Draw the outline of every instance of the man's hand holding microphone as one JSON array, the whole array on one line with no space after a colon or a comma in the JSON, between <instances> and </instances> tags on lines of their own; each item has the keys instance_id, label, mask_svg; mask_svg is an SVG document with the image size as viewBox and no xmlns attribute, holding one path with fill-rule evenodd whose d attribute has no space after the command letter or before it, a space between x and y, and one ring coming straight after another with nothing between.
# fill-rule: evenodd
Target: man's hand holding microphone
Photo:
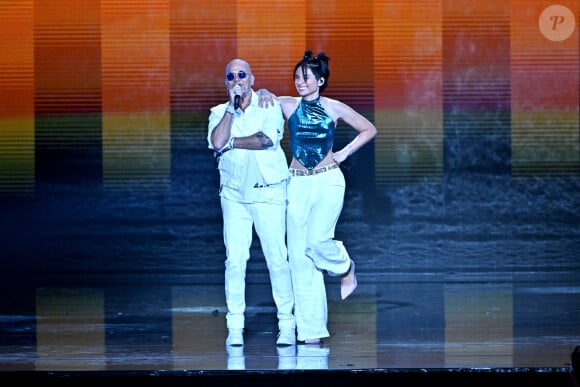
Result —
<instances>
[{"instance_id":1,"label":"man's hand holding microphone","mask_svg":"<svg viewBox=\"0 0 580 387\"><path fill-rule=\"evenodd\" d=\"M234 110L238 110L240 107L241 100L244 90L242 85L237 84L231 89L230 90L230 95L233 96L233 100Z\"/></svg>"}]
</instances>

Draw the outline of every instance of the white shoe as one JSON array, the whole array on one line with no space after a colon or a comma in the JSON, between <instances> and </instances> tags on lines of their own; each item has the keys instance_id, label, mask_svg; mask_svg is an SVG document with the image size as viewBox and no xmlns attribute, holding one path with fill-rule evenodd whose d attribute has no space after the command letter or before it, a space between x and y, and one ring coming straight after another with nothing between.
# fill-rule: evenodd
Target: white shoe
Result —
<instances>
[{"instance_id":1,"label":"white shoe","mask_svg":"<svg viewBox=\"0 0 580 387\"><path fill-rule=\"evenodd\" d=\"M285 345L283 346L277 346L278 362L278 369L282 370L291 369L295 369L297 360L296 357L296 345Z\"/></svg>"},{"instance_id":2,"label":"white shoe","mask_svg":"<svg viewBox=\"0 0 580 387\"><path fill-rule=\"evenodd\" d=\"M229 332L226 341L226 345L231 346L240 346L244 345L243 330L244 329L230 329L228 330Z\"/></svg>"},{"instance_id":3,"label":"white shoe","mask_svg":"<svg viewBox=\"0 0 580 387\"><path fill-rule=\"evenodd\" d=\"M294 330L286 329L281 329L278 335L276 344L279 345L295 345L296 343L296 337L295 332Z\"/></svg>"}]
</instances>

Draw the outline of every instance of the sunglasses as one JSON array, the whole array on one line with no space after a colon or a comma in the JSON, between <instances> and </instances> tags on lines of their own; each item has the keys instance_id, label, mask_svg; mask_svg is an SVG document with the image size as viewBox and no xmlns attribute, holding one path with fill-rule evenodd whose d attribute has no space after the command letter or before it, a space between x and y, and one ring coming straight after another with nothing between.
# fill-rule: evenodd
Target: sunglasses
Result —
<instances>
[{"instance_id":1,"label":"sunglasses","mask_svg":"<svg viewBox=\"0 0 580 387\"><path fill-rule=\"evenodd\" d=\"M239 79L243 79L246 78L247 74L243 71L239 71L237 74L237 75ZM233 81L235 78L235 74L230 72L230 73L227 74L226 77L228 81Z\"/></svg>"}]
</instances>

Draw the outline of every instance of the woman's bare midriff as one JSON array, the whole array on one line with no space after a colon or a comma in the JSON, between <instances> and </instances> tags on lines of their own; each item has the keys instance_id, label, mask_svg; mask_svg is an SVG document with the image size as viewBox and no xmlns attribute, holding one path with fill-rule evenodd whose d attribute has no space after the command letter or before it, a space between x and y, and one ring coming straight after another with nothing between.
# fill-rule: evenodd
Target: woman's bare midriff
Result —
<instances>
[{"instance_id":1,"label":"woman's bare midriff","mask_svg":"<svg viewBox=\"0 0 580 387\"><path fill-rule=\"evenodd\" d=\"M314 168L314 169L336 163L333 158L333 153L331 150L325 157L325 158L318 163ZM306 170L307 168L300 163L297 159L293 157L290 166L290 168L302 170Z\"/></svg>"}]
</instances>

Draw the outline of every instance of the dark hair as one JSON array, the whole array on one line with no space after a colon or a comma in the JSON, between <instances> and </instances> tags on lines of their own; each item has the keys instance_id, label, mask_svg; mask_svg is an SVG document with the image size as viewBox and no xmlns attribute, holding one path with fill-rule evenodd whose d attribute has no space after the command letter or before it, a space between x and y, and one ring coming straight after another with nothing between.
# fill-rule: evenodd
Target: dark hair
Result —
<instances>
[{"instance_id":1,"label":"dark hair","mask_svg":"<svg viewBox=\"0 0 580 387\"><path fill-rule=\"evenodd\" d=\"M304 76L306 79L306 73L308 68L310 68L315 77L317 81L324 77L324 83L320 87L319 91L321 92L327 87L329 76L329 70L328 61L331 59L323 52L322 52L315 56L312 56L312 50L306 50L304 56L296 65L293 72L293 76L295 75L297 70L301 68Z\"/></svg>"}]
</instances>

